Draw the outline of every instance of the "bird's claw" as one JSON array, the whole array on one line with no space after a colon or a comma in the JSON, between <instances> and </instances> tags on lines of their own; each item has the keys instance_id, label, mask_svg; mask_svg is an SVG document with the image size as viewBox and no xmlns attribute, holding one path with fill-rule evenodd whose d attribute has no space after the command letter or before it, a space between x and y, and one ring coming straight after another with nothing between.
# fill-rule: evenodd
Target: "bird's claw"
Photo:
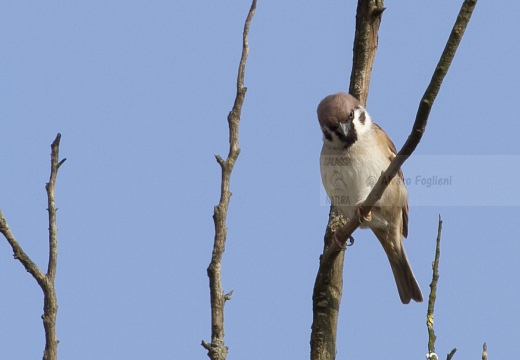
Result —
<instances>
[{"instance_id":1,"label":"bird's claw","mask_svg":"<svg viewBox=\"0 0 520 360\"><path fill-rule=\"evenodd\" d=\"M342 250L347 250L345 249L349 246L352 246L354 243L354 238L351 236L349 236L348 241L344 244L342 244L342 243L338 237L338 233L337 230L333 236L333 239L337 246ZM348 242L349 241L351 242Z\"/></svg>"},{"instance_id":2,"label":"bird's claw","mask_svg":"<svg viewBox=\"0 0 520 360\"><path fill-rule=\"evenodd\" d=\"M361 210L361 206L358 206L356 209L356 215L358 216L360 224L361 223L366 222L364 221L370 222L372 218L371 213L371 211L370 210L366 216L364 215L363 214Z\"/></svg>"}]
</instances>

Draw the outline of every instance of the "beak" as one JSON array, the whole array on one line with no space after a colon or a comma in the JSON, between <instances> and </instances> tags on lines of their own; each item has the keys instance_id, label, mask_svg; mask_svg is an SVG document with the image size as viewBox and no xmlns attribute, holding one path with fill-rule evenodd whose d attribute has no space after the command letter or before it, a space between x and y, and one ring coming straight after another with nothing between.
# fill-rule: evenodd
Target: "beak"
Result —
<instances>
[{"instance_id":1,"label":"beak","mask_svg":"<svg viewBox=\"0 0 520 360\"><path fill-rule=\"evenodd\" d=\"M339 130L345 137L348 134L350 129L351 123L352 122L348 121L345 123L339 123L338 131Z\"/></svg>"}]
</instances>

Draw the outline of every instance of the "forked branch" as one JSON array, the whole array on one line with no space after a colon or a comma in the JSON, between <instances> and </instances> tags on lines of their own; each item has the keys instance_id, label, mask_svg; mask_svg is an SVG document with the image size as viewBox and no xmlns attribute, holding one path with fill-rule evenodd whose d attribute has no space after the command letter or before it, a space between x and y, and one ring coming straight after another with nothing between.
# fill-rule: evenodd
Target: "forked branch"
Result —
<instances>
[{"instance_id":1,"label":"forked branch","mask_svg":"<svg viewBox=\"0 0 520 360\"><path fill-rule=\"evenodd\" d=\"M49 182L46 184L46 188L48 203L49 225L49 254L46 274L45 275L24 251L12 233L1 211L0 212L0 230L13 249L13 255L35 279L42 289L44 296L44 313L42 317L45 333L46 342L44 351L43 360L56 360L58 343L56 332L56 319L58 306L54 283L56 273L58 244L57 233L55 198L55 186L59 168L64 163L66 159L59 160L59 147L61 136L62 135L58 133L51 146L51 169Z\"/></svg>"}]
</instances>

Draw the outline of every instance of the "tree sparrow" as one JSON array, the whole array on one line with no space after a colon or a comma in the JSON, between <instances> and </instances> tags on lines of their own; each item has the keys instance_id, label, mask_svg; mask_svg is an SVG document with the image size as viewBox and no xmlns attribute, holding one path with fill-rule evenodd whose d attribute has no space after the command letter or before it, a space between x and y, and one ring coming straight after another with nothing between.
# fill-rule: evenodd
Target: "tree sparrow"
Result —
<instances>
[{"instance_id":1,"label":"tree sparrow","mask_svg":"<svg viewBox=\"0 0 520 360\"><path fill-rule=\"evenodd\" d=\"M382 173L387 168L397 152L393 143L387 134L374 122L359 101L349 94L338 93L326 97L320 103L317 109L318 118L324 137L324 142L320 159L321 176L324 187L332 203L342 214L351 219L370 192ZM380 200L376 203L367 219L361 223L360 228L370 228L379 240L388 257L402 303L407 304L412 299L418 302L424 301L421 292L408 261L402 241L402 237L408 237L408 197L402 172L400 169L398 175L392 180Z\"/></svg>"}]
</instances>

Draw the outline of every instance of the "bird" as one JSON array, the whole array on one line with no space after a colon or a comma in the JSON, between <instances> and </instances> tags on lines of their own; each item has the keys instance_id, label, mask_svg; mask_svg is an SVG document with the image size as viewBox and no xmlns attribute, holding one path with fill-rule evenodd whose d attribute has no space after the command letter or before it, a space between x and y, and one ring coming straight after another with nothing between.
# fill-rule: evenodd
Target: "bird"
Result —
<instances>
[{"instance_id":1,"label":"bird","mask_svg":"<svg viewBox=\"0 0 520 360\"><path fill-rule=\"evenodd\" d=\"M374 122L364 107L353 95L340 92L324 98L318 105L317 116L323 135L323 145L320 158L320 169L323 185L332 204L345 216L350 219L360 211L360 206L397 153L395 146L390 138L381 127ZM360 228L370 228L381 244L387 256L393 273L400 298L403 304L408 304L412 300L422 303L423 299L419 285L414 275L403 246L403 238L408 236L408 194L401 168L397 176L391 180L386 190L367 216L361 219Z\"/></svg>"}]
</instances>

